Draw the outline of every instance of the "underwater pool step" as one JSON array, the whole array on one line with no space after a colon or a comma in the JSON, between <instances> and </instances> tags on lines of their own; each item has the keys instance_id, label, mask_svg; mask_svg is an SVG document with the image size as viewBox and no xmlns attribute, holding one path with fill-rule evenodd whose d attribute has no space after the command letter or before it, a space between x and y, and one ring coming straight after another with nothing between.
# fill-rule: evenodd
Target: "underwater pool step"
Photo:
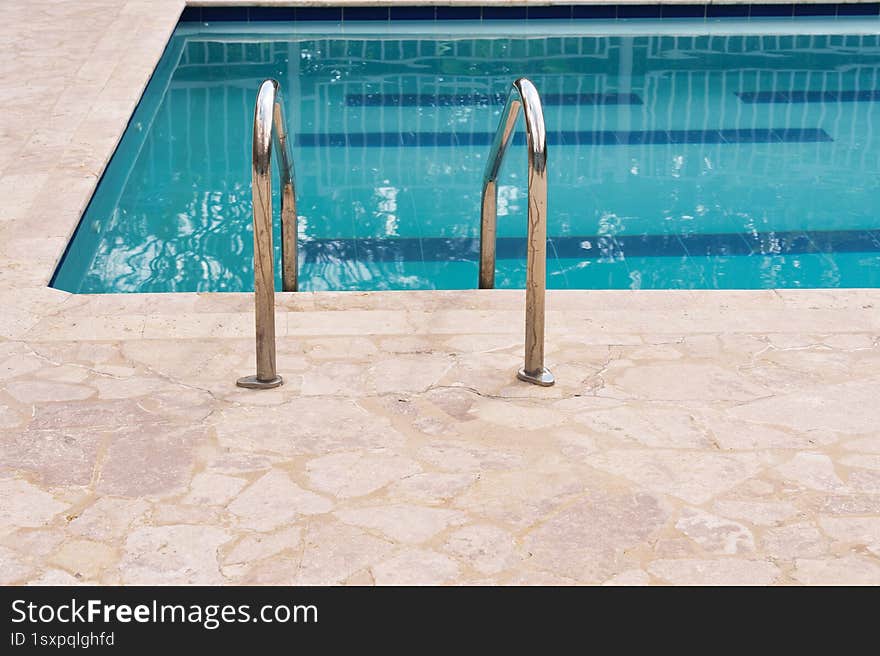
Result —
<instances>
[{"instance_id":1,"label":"underwater pool step","mask_svg":"<svg viewBox=\"0 0 880 656\"><path fill-rule=\"evenodd\" d=\"M838 231L797 231L752 233L728 233L681 235L603 235L556 237L547 238L551 254L560 259L594 259L623 256L640 257L785 255L850 252L880 253L880 237L874 232L862 230L842 230ZM299 242L302 262L341 261L478 261L480 247L478 238L458 237L403 238L319 239ZM525 237L497 237L497 259L521 259L526 257L527 244Z\"/></svg>"},{"instance_id":2,"label":"underwater pool step","mask_svg":"<svg viewBox=\"0 0 880 656\"><path fill-rule=\"evenodd\" d=\"M399 93L346 94L346 105L350 107L449 107L503 105L507 97L506 93L459 93L455 94ZM541 98L543 106L574 105L643 105L641 97L633 93L543 93Z\"/></svg>"},{"instance_id":3,"label":"underwater pool step","mask_svg":"<svg viewBox=\"0 0 880 656\"><path fill-rule=\"evenodd\" d=\"M547 140L550 145L632 145L766 143L833 142L832 137L822 128L779 128L757 129L739 129L699 130L589 131L547 131ZM459 133L455 132L340 132L326 133L300 134L296 136L296 145L300 147L420 147L485 146L490 145L495 134L488 132ZM519 131L512 137L515 144L525 144L525 135Z\"/></svg>"},{"instance_id":4,"label":"underwater pool step","mask_svg":"<svg viewBox=\"0 0 880 656\"><path fill-rule=\"evenodd\" d=\"M742 102L752 104L793 104L835 102L869 102L880 100L880 90L859 90L816 91L796 90L794 91L774 91L740 92L735 93Z\"/></svg>"}]
</instances>

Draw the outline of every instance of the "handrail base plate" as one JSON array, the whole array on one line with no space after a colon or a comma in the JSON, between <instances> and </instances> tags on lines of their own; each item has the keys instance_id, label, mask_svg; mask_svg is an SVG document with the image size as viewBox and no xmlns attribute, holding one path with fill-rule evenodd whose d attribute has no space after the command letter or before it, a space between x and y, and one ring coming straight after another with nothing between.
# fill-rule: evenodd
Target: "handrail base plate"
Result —
<instances>
[{"instance_id":1,"label":"handrail base plate","mask_svg":"<svg viewBox=\"0 0 880 656\"><path fill-rule=\"evenodd\" d=\"M275 378L268 380L260 380L254 375L239 378L236 382L236 385L243 388L254 389L268 389L278 387L283 384L283 380L281 376L275 376Z\"/></svg>"},{"instance_id":2,"label":"handrail base plate","mask_svg":"<svg viewBox=\"0 0 880 656\"><path fill-rule=\"evenodd\" d=\"M522 381L541 386L548 387L554 385L555 381L555 377L553 375L547 368L543 368L539 374L531 374L522 369L517 372L517 378Z\"/></svg>"}]
</instances>

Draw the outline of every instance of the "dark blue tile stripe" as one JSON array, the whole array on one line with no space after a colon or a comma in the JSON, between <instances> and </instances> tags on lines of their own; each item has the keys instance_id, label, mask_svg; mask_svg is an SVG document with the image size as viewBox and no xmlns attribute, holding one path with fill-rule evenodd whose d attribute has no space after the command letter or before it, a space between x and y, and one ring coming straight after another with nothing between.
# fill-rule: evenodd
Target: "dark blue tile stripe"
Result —
<instances>
[{"instance_id":1,"label":"dark blue tile stripe","mask_svg":"<svg viewBox=\"0 0 880 656\"><path fill-rule=\"evenodd\" d=\"M683 5L676 4L674 5L662 5L661 10L661 18L705 18L708 8L706 5L695 5L691 4Z\"/></svg>"},{"instance_id":2,"label":"dark blue tile stripe","mask_svg":"<svg viewBox=\"0 0 880 656\"><path fill-rule=\"evenodd\" d=\"M575 5L572 9L572 15L574 19L595 19L602 20L615 19L617 16L617 6L613 5L606 5Z\"/></svg>"},{"instance_id":3,"label":"dark blue tile stripe","mask_svg":"<svg viewBox=\"0 0 880 656\"><path fill-rule=\"evenodd\" d=\"M812 3L804 5L795 4L794 9L794 16L835 16L837 13L837 5L833 4L825 4Z\"/></svg>"},{"instance_id":4,"label":"dark blue tile stripe","mask_svg":"<svg viewBox=\"0 0 880 656\"><path fill-rule=\"evenodd\" d=\"M617 7L617 19L657 19L661 17L661 5L621 5Z\"/></svg>"},{"instance_id":5,"label":"dark blue tile stripe","mask_svg":"<svg viewBox=\"0 0 880 656\"><path fill-rule=\"evenodd\" d=\"M770 4L766 5L750 5L750 17L792 17L794 14L794 4Z\"/></svg>"},{"instance_id":6,"label":"dark blue tile stripe","mask_svg":"<svg viewBox=\"0 0 880 656\"><path fill-rule=\"evenodd\" d=\"M563 5L543 7L449 6L427 7L419 6L365 7L185 7L180 18L181 22L265 21L333 21L446 20L514 20L649 19L778 17L825 16L880 16L880 3L854 3L717 5L709 4L665 5L648 4L638 5Z\"/></svg>"},{"instance_id":7,"label":"dark blue tile stripe","mask_svg":"<svg viewBox=\"0 0 880 656\"><path fill-rule=\"evenodd\" d=\"M876 16L880 11L880 3L846 3L846 4L837 4L837 11L836 15L841 16Z\"/></svg>"},{"instance_id":8,"label":"dark blue tile stripe","mask_svg":"<svg viewBox=\"0 0 880 656\"><path fill-rule=\"evenodd\" d=\"M343 21L386 21L390 19L390 7L349 7L347 6L342 8Z\"/></svg>"},{"instance_id":9,"label":"dark blue tile stripe","mask_svg":"<svg viewBox=\"0 0 880 656\"><path fill-rule=\"evenodd\" d=\"M720 4L716 5L707 5L706 10L707 18L747 18L750 13L750 6L743 4Z\"/></svg>"},{"instance_id":10,"label":"dark blue tile stripe","mask_svg":"<svg viewBox=\"0 0 880 656\"><path fill-rule=\"evenodd\" d=\"M496 7L488 6L482 8L482 19L487 20L522 20L528 18L528 11L527 7L504 7L498 6Z\"/></svg>"},{"instance_id":11,"label":"dark blue tile stripe","mask_svg":"<svg viewBox=\"0 0 880 656\"><path fill-rule=\"evenodd\" d=\"M780 103L784 104L801 103L836 102L869 102L880 100L880 90L838 90L836 91L785 91L775 92L771 91L743 92L735 93L743 103Z\"/></svg>"},{"instance_id":12,"label":"dark blue tile stripe","mask_svg":"<svg viewBox=\"0 0 880 656\"><path fill-rule=\"evenodd\" d=\"M823 129L775 128L769 129L677 130L631 131L556 131L547 133L548 143L552 145L627 145L650 144L723 144L742 143L829 142L833 140ZM296 145L302 147L328 146L351 147L421 147L444 146L486 146L492 142L494 134L489 132L462 133L440 132L409 132L403 133L377 132L353 133L327 133L299 134L296 138ZM525 135L519 131L512 137L515 144L525 144Z\"/></svg>"},{"instance_id":13,"label":"dark blue tile stripe","mask_svg":"<svg viewBox=\"0 0 880 656\"><path fill-rule=\"evenodd\" d=\"M588 260L601 258L611 252L629 257L732 256L767 255L787 255L852 252L880 253L880 242L869 231L794 231L790 232L700 234L684 235L570 236L549 238L548 242L558 258ZM362 239L323 239L301 242L299 248L305 262L348 261L479 261L479 242L478 238L432 238ZM502 259L525 259L527 247L525 238L502 237L497 239L497 258Z\"/></svg>"},{"instance_id":14,"label":"dark blue tile stripe","mask_svg":"<svg viewBox=\"0 0 880 656\"><path fill-rule=\"evenodd\" d=\"M507 93L486 94L482 93L456 94L400 94L366 93L368 94L346 94L346 105L354 107L361 106L376 106L393 107L402 106L425 107L445 107L503 105L507 98ZM635 93L541 93L541 99L544 106L559 105L643 105L642 99Z\"/></svg>"},{"instance_id":15,"label":"dark blue tile stripe","mask_svg":"<svg viewBox=\"0 0 880 656\"><path fill-rule=\"evenodd\" d=\"M390 20L434 20L436 16L436 7L413 6L396 7L392 6L390 12Z\"/></svg>"}]
</instances>

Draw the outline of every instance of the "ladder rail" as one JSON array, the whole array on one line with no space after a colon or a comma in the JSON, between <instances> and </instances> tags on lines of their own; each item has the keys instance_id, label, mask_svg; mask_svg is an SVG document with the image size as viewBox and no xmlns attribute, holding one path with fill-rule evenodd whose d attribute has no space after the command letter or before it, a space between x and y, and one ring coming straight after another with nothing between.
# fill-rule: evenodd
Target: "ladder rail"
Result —
<instances>
[{"instance_id":1,"label":"ladder rail","mask_svg":"<svg viewBox=\"0 0 880 656\"><path fill-rule=\"evenodd\" d=\"M479 285L480 289L492 289L495 285L497 218L497 180L521 109L526 127L528 159L528 225L524 365L517 375L520 380L544 386L554 385L555 380L551 372L544 367L547 225L547 155L546 132L541 101L536 86L526 78L520 78L512 83L492 144L483 179L481 210Z\"/></svg>"},{"instance_id":2,"label":"ladder rail","mask_svg":"<svg viewBox=\"0 0 880 656\"><path fill-rule=\"evenodd\" d=\"M282 290L295 292L298 286L297 229L296 199L293 162L279 83L273 79L267 79L261 84L255 105L252 156L252 198L254 229L254 276L256 375L243 377L237 380L237 386L256 389L272 388L281 385L283 381L276 368L274 289L275 273L274 269L271 161L274 148L281 184L281 234Z\"/></svg>"}]
</instances>

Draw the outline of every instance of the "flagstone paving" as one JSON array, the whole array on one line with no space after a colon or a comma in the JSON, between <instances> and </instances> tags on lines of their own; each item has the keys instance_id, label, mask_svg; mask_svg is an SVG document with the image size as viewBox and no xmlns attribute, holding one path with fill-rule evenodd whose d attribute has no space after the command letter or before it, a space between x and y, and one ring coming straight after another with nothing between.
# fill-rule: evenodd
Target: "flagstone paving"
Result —
<instances>
[{"instance_id":1,"label":"flagstone paving","mask_svg":"<svg viewBox=\"0 0 880 656\"><path fill-rule=\"evenodd\" d=\"M0 190L0 583L325 584L779 584L880 583L880 292L869 290L714 292L550 292L546 361L559 380L553 388L532 387L514 379L522 354L523 292L499 291L280 294L277 311L279 368L286 385L271 391L239 390L233 381L254 369L251 298L245 294L75 296L46 287L48 278L174 22L181 2L42 1L8 6L0 40Z\"/></svg>"}]
</instances>

